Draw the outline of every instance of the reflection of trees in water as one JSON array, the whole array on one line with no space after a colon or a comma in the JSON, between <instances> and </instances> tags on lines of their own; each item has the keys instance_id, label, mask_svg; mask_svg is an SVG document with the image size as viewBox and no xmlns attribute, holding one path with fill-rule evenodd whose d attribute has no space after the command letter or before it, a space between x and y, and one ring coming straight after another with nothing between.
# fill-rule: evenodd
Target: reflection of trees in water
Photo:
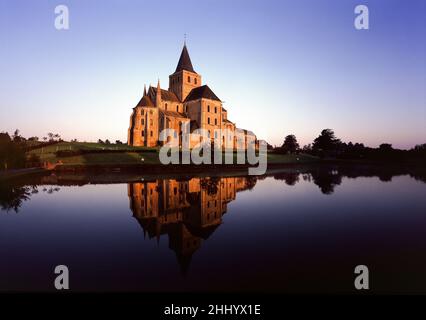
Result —
<instances>
[{"instance_id":1,"label":"reflection of trees in water","mask_svg":"<svg viewBox=\"0 0 426 320\"><path fill-rule=\"evenodd\" d=\"M52 193L60 191L60 188L58 187L52 187L46 188L46 187L42 189L42 191L48 193L48 194L52 194Z\"/></svg>"},{"instance_id":2,"label":"reflection of trees in water","mask_svg":"<svg viewBox=\"0 0 426 320\"><path fill-rule=\"evenodd\" d=\"M298 181L299 183L299 173L297 172L286 172L282 173L278 173L274 175L274 177L276 180L280 180L285 181L286 184L290 186L294 186Z\"/></svg>"},{"instance_id":3,"label":"reflection of trees in water","mask_svg":"<svg viewBox=\"0 0 426 320\"><path fill-rule=\"evenodd\" d=\"M28 186L16 185L9 183L2 183L0 186L0 208L3 210L8 211L12 210L18 212L20 207L22 206L25 201L30 200L32 194L39 194L39 190L37 186L33 185ZM41 191L50 194L60 191L60 187L50 187L48 188L44 187Z\"/></svg>"},{"instance_id":4,"label":"reflection of trees in water","mask_svg":"<svg viewBox=\"0 0 426 320\"><path fill-rule=\"evenodd\" d=\"M421 181L420 182L426 183L426 172L422 172L424 173L417 173L411 174L409 175L417 181Z\"/></svg>"},{"instance_id":5,"label":"reflection of trees in water","mask_svg":"<svg viewBox=\"0 0 426 320\"><path fill-rule=\"evenodd\" d=\"M24 186L15 186L9 185L3 182L0 186L0 208L7 211L14 210L16 213L22 205L24 201L26 201L30 199L31 194L36 193L36 187Z\"/></svg>"},{"instance_id":6,"label":"reflection of trees in water","mask_svg":"<svg viewBox=\"0 0 426 320\"><path fill-rule=\"evenodd\" d=\"M325 171L320 170L312 172L311 173L313 183L317 185L320 189L323 194L327 194L328 195L333 193L336 186L340 185L342 181L342 175L338 172L331 170L333 171Z\"/></svg>"},{"instance_id":7,"label":"reflection of trees in water","mask_svg":"<svg viewBox=\"0 0 426 320\"><path fill-rule=\"evenodd\" d=\"M294 186L300 179L300 175L305 182L312 182L317 185L323 194L332 194L337 186L341 184L343 177L355 178L362 177L378 177L383 182L391 182L394 176L408 175L418 181L426 182L426 170L422 168L410 168L409 170L403 167L382 167L371 165L322 165L322 166L299 168L297 172L285 172L274 174L274 178L278 180L283 180L287 185Z\"/></svg>"}]
</instances>

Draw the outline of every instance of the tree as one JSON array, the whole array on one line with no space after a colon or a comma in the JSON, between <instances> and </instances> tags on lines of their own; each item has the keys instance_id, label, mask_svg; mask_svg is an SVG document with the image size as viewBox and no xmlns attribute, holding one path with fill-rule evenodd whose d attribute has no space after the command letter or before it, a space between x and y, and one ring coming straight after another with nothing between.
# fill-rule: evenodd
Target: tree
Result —
<instances>
[{"instance_id":1,"label":"tree","mask_svg":"<svg viewBox=\"0 0 426 320\"><path fill-rule=\"evenodd\" d=\"M312 151L312 145L310 144L306 144L308 145L304 145L302 149L303 152L306 153L311 153Z\"/></svg>"},{"instance_id":2,"label":"tree","mask_svg":"<svg viewBox=\"0 0 426 320\"><path fill-rule=\"evenodd\" d=\"M426 151L426 143L424 144L416 145L413 150L418 152L422 152Z\"/></svg>"},{"instance_id":3,"label":"tree","mask_svg":"<svg viewBox=\"0 0 426 320\"><path fill-rule=\"evenodd\" d=\"M107 138L105 141L105 144L109 145L110 143L110 142Z\"/></svg>"},{"instance_id":4,"label":"tree","mask_svg":"<svg viewBox=\"0 0 426 320\"><path fill-rule=\"evenodd\" d=\"M25 166L25 153L18 143L12 140L8 133L0 133L0 168L6 170L10 168L20 168Z\"/></svg>"},{"instance_id":5,"label":"tree","mask_svg":"<svg viewBox=\"0 0 426 320\"><path fill-rule=\"evenodd\" d=\"M285 137L285 140L282 146L283 151L286 153L296 153L299 149L299 145L298 143L295 135L289 135Z\"/></svg>"},{"instance_id":6,"label":"tree","mask_svg":"<svg viewBox=\"0 0 426 320\"><path fill-rule=\"evenodd\" d=\"M21 141L25 140L20 134L19 128L18 130L17 128L14 132L14 134L12 136L12 141L15 142L23 142Z\"/></svg>"},{"instance_id":7,"label":"tree","mask_svg":"<svg viewBox=\"0 0 426 320\"><path fill-rule=\"evenodd\" d=\"M119 140L115 140L117 141L115 143L119 145L120 145L124 144Z\"/></svg>"},{"instance_id":8,"label":"tree","mask_svg":"<svg viewBox=\"0 0 426 320\"><path fill-rule=\"evenodd\" d=\"M54 134L51 132L50 131L47 135L49 139L49 142L53 142L54 140Z\"/></svg>"},{"instance_id":9,"label":"tree","mask_svg":"<svg viewBox=\"0 0 426 320\"><path fill-rule=\"evenodd\" d=\"M315 139L312 147L314 151L319 152L326 152L337 151L338 148L341 142L340 139L336 138L333 130L331 129L324 129L319 136Z\"/></svg>"},{"instance_id":10,"label":"tree","mask_svg":"<svg viewBox=\"0 0 426 320\"><path fill-rule=\"evenodd\" d=\"M388 152L393 150L392 145L393 144L383 143L379 146L379 150L384 152Z\"/></svg>"},{"instance_id":11,"label":"tree","mask_svg":"<svg viewBox=\"0 0 426 320\"><path fill-rule=\"evenodd\" d=\"M104 144L103 140L99 139L98 140L99 145L100 144Z\"/></svg>"}]
</instances>

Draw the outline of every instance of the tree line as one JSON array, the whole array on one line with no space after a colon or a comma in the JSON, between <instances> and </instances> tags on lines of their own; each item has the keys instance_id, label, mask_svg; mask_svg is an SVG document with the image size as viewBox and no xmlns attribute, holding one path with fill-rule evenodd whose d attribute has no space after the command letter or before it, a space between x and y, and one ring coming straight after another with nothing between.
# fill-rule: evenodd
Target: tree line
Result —
<instances>
[{"instance_id":1,"label":"tree line","mask_svg":"<svg viewBox=\"0 0 426 320\"><path fill-rule=\"evenodd\" d=\"M39 157L32 153L28 158L26 152L29 147L32 147L44 143L39 141L40 139L36 136L27 138L23 137L17 128L11 136L6 132L0 132L0 170L23 168L29 163L33 164L36 163L40 163ZM61 136L55 133L49 132L42 140L46 143L62 142Z\"/></svg>"},{"instance_id":2,"label":"tree line","mask_svg":"<svg viewBox=\"0 0 426 320\"><path fill-rule=\"evenodd\" d=\"M383 143L377 148L368 147L361 143L343 142L337 137L332 129L323 129L320 134L313 142L300 148L299 144L295 135L291 134L286 136L281 147L274 148L274 152L278 153L287 154L304 153L314 155L322 158L351 159L355 159L395 161L401 161L422 159L426 159L426 143L418 145L409 150L404 150L393 148L392 144L387 143Z\"/></svg>"}]
</instances>

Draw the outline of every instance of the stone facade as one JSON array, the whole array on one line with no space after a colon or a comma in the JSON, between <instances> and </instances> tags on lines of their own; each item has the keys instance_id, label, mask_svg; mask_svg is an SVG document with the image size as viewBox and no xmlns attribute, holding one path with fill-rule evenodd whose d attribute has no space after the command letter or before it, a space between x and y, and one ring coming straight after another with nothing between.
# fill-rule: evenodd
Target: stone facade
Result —
<instances>
[{"instance_id":1,"label":"stone facade","mask_svg":"<svg viewBox=\"0 0 426 320\"><path fill-rule=\"evenodd\" d=\"M193 133L197 129L204 129L208 138L212 141L216 138L221 144L222 148L231 149L246 149L248 144L252 140L256 141L256 137L252 132L236 128L235 124L228 119L227 112L223 107L222 102L207 85L202 85L202 77L194 71L186 45L184 45L177 67L174 73L169 76L169 86L168 90L161 89L159 80L156 88L151 86L148 90L144 89L143 96L132 112L130 119L130 124L128 132L128 144L132 146L139 146L156 147L168 141L160 142L160 132L165 129L174 129L176 133L175 140L179 146L182 146L182 123L189 124L189 130L192 135L189 145L191 148L205 141L203 137ZM223 137L216 137L219 133ZM218 128L221 132L215 132Z\"/></svg>"}]
</instances>

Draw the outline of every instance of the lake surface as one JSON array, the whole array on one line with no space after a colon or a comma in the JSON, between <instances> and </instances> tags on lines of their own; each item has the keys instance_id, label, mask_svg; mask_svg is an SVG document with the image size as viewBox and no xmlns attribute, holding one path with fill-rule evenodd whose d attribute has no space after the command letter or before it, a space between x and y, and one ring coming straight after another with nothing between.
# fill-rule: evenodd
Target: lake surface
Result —
<instances>
[{"instance_id":1,"label":"lake surface","mask_svg":"<svg viewBox=\"0 0 426 320\"><path fill-rule=\"evenodd\" d=\"M426 176L388 170L332 166L311 168L298 167L260 177L130 177L117 175L109 177L47 176L14 183L2 183L0 190L0 291L54 291L55 265L67 265L70 272L70 289L77 291L230 291L303 293L308 292L354 292L354 267L365 264L370 270L370 291L385 293L426 293Z\"/></svg>"}]
</instances>

